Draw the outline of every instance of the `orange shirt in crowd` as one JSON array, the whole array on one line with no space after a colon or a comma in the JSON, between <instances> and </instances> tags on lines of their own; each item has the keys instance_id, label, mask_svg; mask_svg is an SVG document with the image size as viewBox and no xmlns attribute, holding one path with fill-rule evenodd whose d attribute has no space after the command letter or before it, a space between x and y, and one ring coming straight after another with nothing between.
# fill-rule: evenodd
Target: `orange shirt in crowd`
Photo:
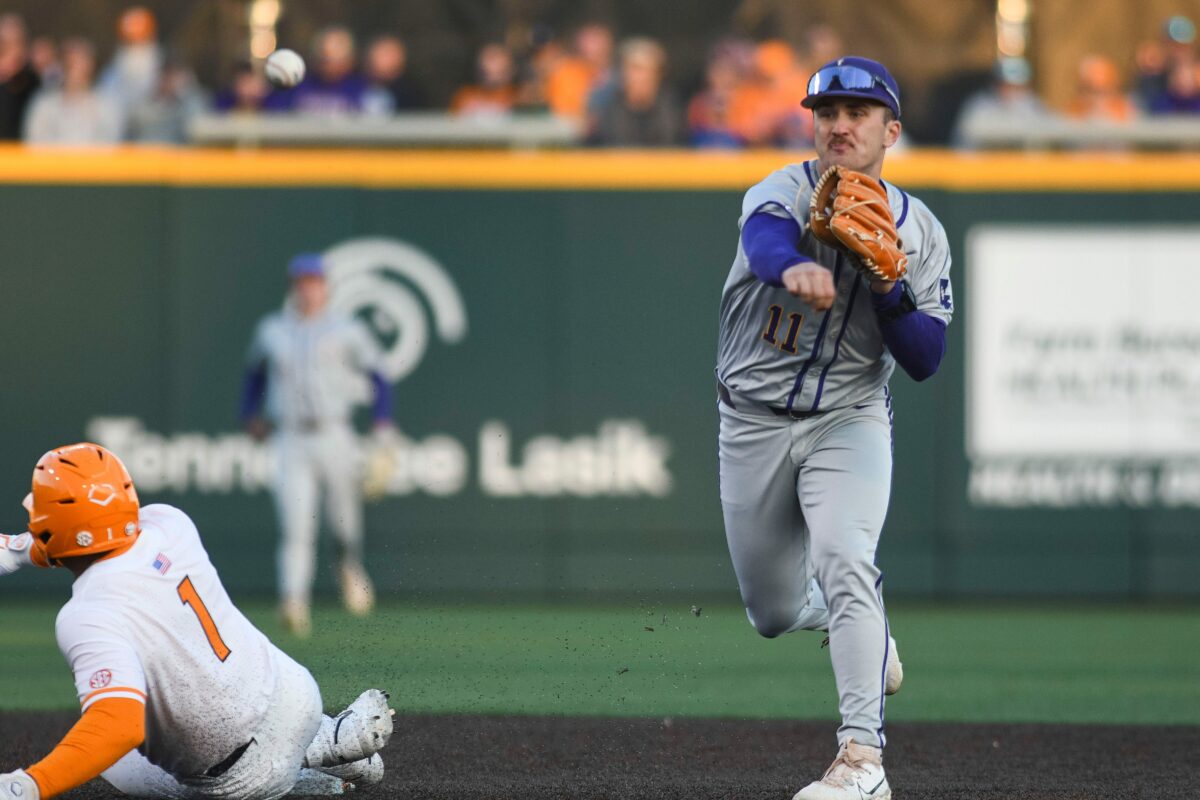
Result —
<instances>
[{"instance_id":1,"label":"orange shirt in crowd","mask_svg":"<svg viewBox=\"0 0 1200 800\"><path fill-rule=\"evenodd\" d=\"M550 72L546 89L548 105L555 114L573 117L582 117L586 113L588 99L596 78L595 69L583 59L572 57L560 59Z\"/></svg>"}]
</instances>

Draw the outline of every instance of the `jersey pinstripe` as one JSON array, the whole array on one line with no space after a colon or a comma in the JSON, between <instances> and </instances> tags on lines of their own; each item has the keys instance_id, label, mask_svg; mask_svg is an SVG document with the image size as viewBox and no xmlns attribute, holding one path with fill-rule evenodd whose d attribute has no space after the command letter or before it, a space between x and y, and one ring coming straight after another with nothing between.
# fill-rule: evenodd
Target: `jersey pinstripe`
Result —
<instances>
[{"instance_id":1,"label":"jersey pinstripe","mask_svg":"<svg viewBox=\"0 0 1200 800\"><path fill-rule=\"evenodd\" d=\"M850 406L881 395L896 364L884 345L866 281L851 262L852 257L817 240L808 227L809 200L819 176L817 160L784 166L750 189L744 197L739 229L753 213L763 212L794 219L801 228L799 251L833 271L837 294L833 307L819 313L781 287L770 286L754 276L740 241L721 299L717 375L726 386L761 403L797 411L821 411ZM949 323L953 314L949 245L943 228L923 202L886 183L890 204L909 263L907 278L920 311Z\"/></svg>"}]
</instances>

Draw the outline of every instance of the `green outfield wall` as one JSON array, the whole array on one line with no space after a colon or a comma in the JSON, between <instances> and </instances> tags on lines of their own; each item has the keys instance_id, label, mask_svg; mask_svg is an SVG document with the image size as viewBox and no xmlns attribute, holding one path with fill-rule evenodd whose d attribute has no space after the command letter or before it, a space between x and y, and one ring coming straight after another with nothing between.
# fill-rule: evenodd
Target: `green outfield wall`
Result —
<instances>
[{"instance_id":1,"label":"green outfield wall","mask_svg":"<svg viewBox=\"0 0 1200 800\"><path fill-rule=\"evenodd\" d=\"M336 263L335 298L369 322L390 354L400 438L387 452L384 497L367 505L370 569L383 589L431 597L487 593L550 597L583 593L736 598L717 496L713 371L719 295L735 249L741 192L761 174L797 154L736 157L587 155L126 153L55 155L0 152L0 235L4 255L0 358L5 365L0 485L9 487L3 530L21 530L30 467L49 446L93 437L113 447L130 464L144 501L178 504L194 517L228 585L237 592L271 591L276 530L270 496L271 452L239 433L237 411L246 347L257 318L281 304L286 260L298 250L327 250ZM946 226L954 256L956 313L942 370L926 384L895 377L895 481L879 558L890 593L924 596L1045 595L1128 597L1200 595L1200 404L1200 324L1190 312L1191 282L1200 254L1200 165L1188 157L1160 160L965 158L942 155L899 159L884 175L923 198ZM67 576L6 578L0 593L66 584Z\"/></svg>"}]
</instances>

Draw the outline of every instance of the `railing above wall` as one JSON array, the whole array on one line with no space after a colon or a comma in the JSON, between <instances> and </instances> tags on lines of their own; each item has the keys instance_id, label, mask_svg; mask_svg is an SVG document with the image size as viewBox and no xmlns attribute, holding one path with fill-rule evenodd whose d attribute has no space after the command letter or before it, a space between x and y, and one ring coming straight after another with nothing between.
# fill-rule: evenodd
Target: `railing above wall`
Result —
<instances>
[{"instance_id":1,"label":"railing above wall","mask_svg":"<svg viewBox=\"0 0 1200 800\"><path fill-rule=\"evenodd\" d=\"M1066 150L1111 149L1179 151L1200 149L1200 116L1192 115L1146 117L1125 122L1073 119L1054 117L1032 120L1026 117L998 112L973 116L964 125L961 133L964 146L981 149Z\"/></svg>"},{"instance_id":2,"label":"railing above wall","mask_svg":"<svg viewBox=\"0 0 1200 800\"><path fill-rule=\"evenodd\" d=\"M305 146L352 147L453 147L458 148L491 147L519 149L555 148L577 145L582 135L582 126L578 121L545 113L464 117L441 112L406 112L392 116L323 116L292 114L205 114L194 118L189 127L191 139L198 145L254 147Z\"/></svg>"},{"instance_id":3,"label":"railing above wall","mask_svg":"<svg viewBox=\"0 0 1200 800\"><path fill-rule=\"evenodd\" d=\"M583 134L582 122L545 113L465 117L442 112L406 112L391 116L319 116L282 113L252 115L234 114L204 114L193 119L188 130L196 145L249 147L492 148L525 150L573 147L580 144ZM1200 116L1190 115L1145 117L1123 122L1072 119L1051 115L1035 119L999 111L972 115L960 133L965 147L986 150L1065 150L1114 149L1176 151L1200 149Z\"/></svg>"}]
</instances>

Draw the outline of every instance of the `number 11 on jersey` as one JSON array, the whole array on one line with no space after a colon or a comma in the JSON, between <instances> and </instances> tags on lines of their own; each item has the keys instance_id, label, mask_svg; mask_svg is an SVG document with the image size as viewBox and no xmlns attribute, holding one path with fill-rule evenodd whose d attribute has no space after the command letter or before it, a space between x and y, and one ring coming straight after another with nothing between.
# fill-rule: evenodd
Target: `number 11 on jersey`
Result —
<instances>
[{"instance_id":1,"label":"number 11 on jersey","mask_svg":"<svg viewBox=\"0 0 1200 800\"><path fill-rule=\"evenodd\" d=\"M224 662L231 652L230 648L225 644L207 608L197 592L189 577L185 576L178 586L177 591L182 603L190 607L197 617L213 651L220 661Z\"/></svg>"},{"instance_id":2,"label":"number 11 on jersey","mask_svg":"<svg viewBox=\"0 0 1200 800\"><path fill-rule=\"evenodd\" d=\"M769 320L761 338L781 351L797 355L796 340L804 318L802 314L794 312L788 314L788 327L787 332L783 340L779 341L777 337L783 316L783 308L778 305L771 305L769 309Z\"/></svg>"}]
</instances>

